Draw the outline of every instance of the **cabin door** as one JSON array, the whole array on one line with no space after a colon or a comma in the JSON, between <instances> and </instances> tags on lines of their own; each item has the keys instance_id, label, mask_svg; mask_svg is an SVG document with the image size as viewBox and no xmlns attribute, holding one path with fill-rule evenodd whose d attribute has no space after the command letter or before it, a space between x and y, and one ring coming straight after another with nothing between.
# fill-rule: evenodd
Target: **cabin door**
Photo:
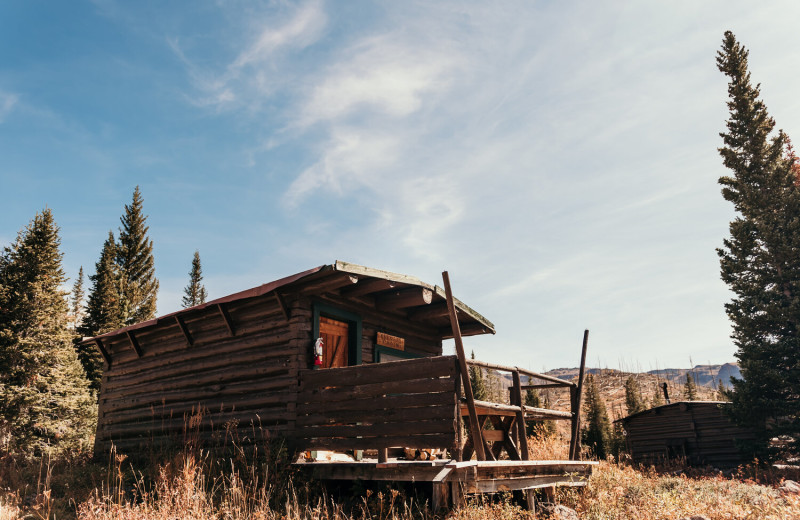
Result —
<instances>
[{"instance_id":1,"label":"cabin door","mask_svg":"<svg viewBox=\"0 0 800 520\"><path fill-rule=\"evenodd\" d=\"M323 361L322 368L327 368L344 367L348 366L348 355L349 347L348 343L349 333L349 323L322 316L319 317L319 332L320 336L323 340Z\"/></svg>"}]
</instances>

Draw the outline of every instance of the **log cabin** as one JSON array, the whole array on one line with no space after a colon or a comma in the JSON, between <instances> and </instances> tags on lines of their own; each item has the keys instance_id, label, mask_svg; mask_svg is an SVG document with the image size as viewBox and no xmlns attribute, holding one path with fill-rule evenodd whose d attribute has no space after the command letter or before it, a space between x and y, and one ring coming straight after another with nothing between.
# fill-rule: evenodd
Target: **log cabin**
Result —
<instances>
[{"instance_id":1,"label":"log cabin","mask_svg":"<svg viewBox=\"0 0 800 520\"><path fill-rule=\"evenodd\" d=\"M585 485L594 463L579 461L578 415L581 385L512 367L465 359L461 337L496 333L492 322L453 296L444 272L445 289L409 276L337 261L199 305L83 340L96 346L106 362L100 390L95 453L107 452L113 444L117 451L131 453L158 445L184 442L189 428L197 441L219 440L220 430L244 442L254 442L256 428L262 435L285 438L296 450L379 450L373 465L314 465L314 476L321 479L432 480L441 504L470 493L560 485ZM572 420L571 461L531 461L525 430L525 419ZM466 363L512 373L515 383L509 404L473 400ZM521 389L537 386L570 390L571 413L523 406ZM388 466L388 448L442 448L450 457L423 465ZM455 339L457 356L442 356L443 339ZM585 364L586 334L581 365ZM522 386L520 377L527 377L528 386Z\"/></svg>"}]
</instances>

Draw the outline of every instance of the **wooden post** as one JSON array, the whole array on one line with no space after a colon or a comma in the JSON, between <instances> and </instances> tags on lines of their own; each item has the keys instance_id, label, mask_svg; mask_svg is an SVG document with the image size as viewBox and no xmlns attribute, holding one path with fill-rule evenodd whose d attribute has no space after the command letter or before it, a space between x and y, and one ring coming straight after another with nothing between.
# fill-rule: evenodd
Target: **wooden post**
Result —
<instances>
[{"instance_id":1,"label":"wooden post","mask_svg":"<svg viewBox=\"0 0 800 520\"><path fill-rule=\"evenodd\" d=\"M444 283L449 314L461 376L463 390L465 395L469 418L471 436L473 440L473 444L478 460L486 460L486 453L482 430L478 421L472 389L470 382L467 364L453 297L448 272L444 271L442 274Z\"/></svg>"},{"instance_id":2,"label":"wooden post","mask_svg":"<svg viewBox=\"0 0 800 520\"><path fill-rule=\"evenodd\" d=\"M588 342L589 330L587 329L584 333L582 348L581 360L579 372L579 377L576 388L571 389L572 405L572 411L573 415L570 448L570 456L571 460L579 460L580 452L580 413L583 383Z\"/></svg>"},{"instance_id":3,"label":"wooden post","mask_svg":"<svg viewBox=\"0 0 800 520\"><path fill-rule=\"evenodd\" d=\"M440 511L448 509L449 503L449 494L450 488L449 483L445 482L432 482L432 510L434 514Z\"/></svg>"},{"instance_id":4,"label":"wooden post","mask_svg":"<svg viewBox=\"0 0 800 520\"><path fill-rule=\"evenodd\" d=\"M516 417L518 440L518 446L522 460L529 460L529 454L526 429L522 396L521 391L521 384L519 370L517 369L512 373L513 377L514 389L514 401L512 404L518 405L519 409L516 413Z\"/></svg>"},{"instance_id":5,"label":"wooden post","mask_svg":"<svg viewBox=\"0 0 800 520\"><path fill-rule=\"evenodd\" d=\"M381 463L386 463L388 460L388 448L379 448L378 451L378 462Z\"/></svg>"}]
</instances>

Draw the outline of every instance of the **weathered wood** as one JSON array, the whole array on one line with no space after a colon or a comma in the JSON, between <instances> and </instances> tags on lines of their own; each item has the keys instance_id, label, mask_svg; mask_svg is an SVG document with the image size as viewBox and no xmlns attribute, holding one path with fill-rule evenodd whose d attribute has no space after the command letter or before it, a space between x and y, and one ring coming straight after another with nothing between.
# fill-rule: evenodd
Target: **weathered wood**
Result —
<instances>
[{"instance_id":1,"label":"weathered wood","mask_svg":"<svg viewBox=\"0 0 800 520\"><path fill-rule=\"evenodd\" d=\"M517 406L476 400L475 403L478 415L485 415L489 416L494 415L514 417L519 409ZM568 412L524 406L523 408L527 417L534 419L572 419L572 414ZM462 402L461 409L461 415L468 415L468 409L466 404Z\"/></svg>"},{"instance_id":2,"label":"weathered wood","mask_svg":"<svg viewBox=\"0 0 800 520\"><path fill-rule=\"evenodd\" d=\"M581 360L579 372L579 376L572 409L573 418L570 445L570 458L573 460L578 460L580 456L580 414L583 384L585 368L585 364L588 342L589 330L587 329L584 333L582 348Z\"/></svg>"},{"instance_id":3,"label":"weathered wood","mask_svg":"<svg viewBox=\"0 0 800 520\"><path fill-rule=\"evenodd\" d=\"M455 358L451 356L441 356L388 362L379 364L355 366L313 371L309 370L301 373L301 392L310 389L329 386L337 386L342 387L411 379L450 377L455 375Z\"/></svg>"},{"instance_id":4,"label":"weathered wood","mask_svg":"<svg viewBox=\"0 0 800 520\"><path fill-rule=\"evenodd\" d=\"M524 460L530 459L529 454L526 427L523 408L524 404L522 398L521 390L520 373L518 369L512 372L513 381L515 390L513 392L514 404L520 407L519 411L516 414L517 435L521 458Z\"/></svg>"},{"instance_id":5,"label":"weathered wood","mask_svg":"<svg viewBox=\"0 0 800 520\"><path fill-rule=\"evenodd\" d=\"M466 323L462 326L460 326L459 333L462 336L470 336L489 333L493 331L485 326L478 323ZM443 339L447 339L454 338L452 327L439 328L439 333Z\"/></svg>"},{"instance_id":6,"label":"weathered wood","mask_svg":"<svg viewBox=\"0 0 800 520\"><path fill-rule=\"evenodd\" d=\"M234 383L227 383L220 385L210 385L194 388L189 391L185 389L170 391L161 391L151 392L109 400L107 410L118 410L185 401L197 401L226 392L230 395L237 393L271 390L276 388L287 389L287 399L289 394L288 390L296 381L296 377L291 374L285 377L271 378L267 380L261 379L245 381ZM104 395L100 399L107 399Z\"/></svg>"},{"instance_id":7,"label":"weathered wood","mask_svg":"<svg viewBox=\"0 0 800 520\"><path fill-rule=\"evenodd\" d=\"M308 404L312 407L318 407L327 402L376 397L388 394L437 393L449 390L452 384L450 380L443 378L438 379L428 379L404 381L393 381L362 385L357 387L323 388L317 390L299 391L298 396L298 403Z\"/></svg>"},{"instance_id":8,"label":"weathered wood","mask_svg":"<svg viewBox=\"0 0 800 520\"><path fill-rule=\"evenodd\" d=\"M111 367L112 359L109 353L104 346L103 341L99 338L95 338L94 342L104 359L107 365L107 369Z\"/></svg>"},{"instance_id":9,"label":"weathered wood","mask_svg":"<svg viewBox=\"0 0 800 520\"><path fill-rule=\"evenodd\" d=\"M236 335L234 324L231 317L229 313L223 304L218 304L217 307L220 314L222 318L231 337Z\"/></svg>"},{"instance_id":10,"label":"weathered wood","mask_svg":"<svg viewBox=\"0 0 800 520\"><path fill-rule=\"evenodd\" d=\"M382 279L368 279L360 281L358 284L347 287L344 287L339 291L340 295L348 298L361 296L392 289L398 286L398 282Z\"/></svg>"},{"instance_id":11,"label":"weathered wood","mask_svg":"<svg viewBox=\"0 0 800 520\"><path fill-rule=\"evenodd\" d=\"M379 463L386 463L388 460L388 448L381 448L379 449L378 450L378 459Z\"/></svg>"},{"instance_id":12,"label":"weathered wood","mask_svg":"<svg viewBox=\"0 0 800 520\"><path fill-rule=\"evenodd\" d=\"M466 364L493 370L497 370L512 373L516 370L522 375L551 382L565 387L576 386L575 383L551 376L534 372L517 367L511 367L487 362L473 359L468 359Z\"/></svg>"},{"instance_id":13,"label":"weathered wood","mask_svg":"<svg viewBox=\"0 0 800 520\"><path fill-rule=\"evenodd\" d=\"M193 344L193 339L185 323L180 315L175 315L175 321L186 340L187 346L191 347Z\"/></svg>"},{"instance_id":14,"label":"weathered wood","mask_svg":"<svg viewBox=\"0 0 800 520\"><path fill-rule=\"evenodd\" d=\"M453 441L453 433L446 434L416 435L399 435L383 437L356 438L352 439L340 438L303 438L299 437L295 439L299 449L320 449L335 450L358 449L376 449L402 446L402 447L423 449L432 448L441 448L448 449L452 447Z\"/></svg>"},{"instance_id":15,"label":"weathered wood","mask_svg":"<svg viewBox=\"0 0 800 520\"><path fill-rule=\"evenodd\" d=\"M205 416L199 416L200 424L194 424L194 419L188 414L184 417L145 422L108 425L104 430L106 438L122 437L146 433L154 433L152 434L180 431L187 429L203 429L212 427L214 423L219 424L234 419L253 418L253 413L245 413L236 411L210 414ZM258 416L262 422L267 422L278 420L286 420L289 415L284 408L275 408L277 409L263 410L259 411Z\"/></svg>"},{"instance_id":16,"label":"weathered wood","mask_svg":"<svg viewBox=\"0 0 800 520\"><path fill-rule=\"evenodd\" d=\"M473 448L476 452L478 460L486 460L486 447L482 435L482 430L479 425L475 408L475 402L470 382L468 370L455 305L450 284L449 275L445 270L442 274L452 331L455 342L460 374L462 379L462 387L464 392L467 405L470 427L470 434L473 438Z\"/></svg>"},{"instance_id":17,"label":"weathered wood","mask_svg":"<svg viewBox=\"0 0 800 520\"><path fill-rule=\"evenodd\" d=\"M427 305L431 303L433 294L430 289L415 287L406 289L389 291L382 293L375 297L376 303L376 307L381 310L390 311L412 307Z\"/></svg>"},{"instance_id":18,"label":"weathered wood","mask_svg":"<svg viewBox=\"0 0 800 520\"><path fill-rule=\"evenodd\" d=\"M434 482L432 485L432 493L431 508L434 513L449 509L450 501L449 493L450 491L450 487L448 483L442 482Z\"/></svg>"},{"instance_id":19,"label":"weathered wood","mask_svg":"<svg viewBox=\"0 0 800 520\"><path fill-rule=\"evenodd\" d=\"M286 321L288 321L291 319L291 315L289 309L288 309L284 300L280 293L277 290L272 293Z\"/></svg>"},{"instance_id":20,"label":"weathered wood","mask_svg":"<svg viewBox=\"0 0 800 520\"><path fill-rule=\"evenodd\" d=\"M351 286L359 282L359 276L347 274L345 275L333 275L314 282L308 283L301 286L298 289L299 294L306 295L335 291L343 287Z\"/></svg>"},{"instance_id":21,"label":"weathered wood","mask_svg":"<svg viewBox=\"0 0 800 520\"><path fill-rule=\"evenodd\" d=\"M240 362L230 359L230 364L218 369L204 371L199 374L191 374L183 376L166 378L164 382L158 383L149 382L104 392L102 399L112 399L135 394L141 392L165 391L183 389L192 389L202 386L258 378L264 378L287 373L289 366L254 364L248 361Z\"/></svg>"},{"instance_id":22,"label":"weathered wood","mask_svg":"<svg viewBox=\"0 0 800 520\"><path fill-rule=\"evenodd\" d=\"M396 422L384 422L385 415L377 417L371 416L360 416L374 424L364 424L360 422L356 424L338 424L307 426L298 426L297 431L298 435L305 438L360 438L390 436L401 434L415 435L441 433L451 435L451 440L454 435L451 417L445 415L443 419L437 418L435 413L431 415L430 420L420 421L413 421L414 418L420 418L420 412L415 410L415 414L407 414L408 410L403 410L392 415ZM345 419L340 422L349 422Z\"/></svg>"},{"instance_id":23,"label":"weathered wood","mask_svg":"<svg viewBox=\"0 0 800 520\"><path fill-rule=\"evenodd\" d=\"M447 391L429 392L414 394L385 394L371 395L357 399L349 398L337 401L312 401L308 403L300 402L299 407L305 414L305 410L323 410L323 412L332 412L348 410L368 410L404 408L414 408L434 406L453 406L453 392Z\"/></svg>"},{"instance_id":24,"label":"weathered wood","mask_svg":"<svg viewBox=\"0 0 800 520\"><path fill-rule=\"evenodd\" d=\"M327 413L323 411L315 411L311 412L299 405L296 420L298 429L324 425L354 422L369 424L378 424L391 422L400 423L418 420L422 418L430 420L446 419L450 421L449 429L455 440L455 432L452 426L452 410L448 407L440 406L430 407L423 410L419 408L404 408L384 409L372 411L367 410L346 410ZM402 426L395 425L395 429L402 429Z\"/></svg>"},{"instance_id":25,"label":"weathered wood","mask_svg":"<svg viewBox=\"0 0 800 520\"><path fill-rule=\"evenodd\" d=\"M421 320L422 321L447 317L449 312L448 310L446 301L440 302L412 309L408 311L408 318L413 321Z\"/></svg>"},{"instance_id":26,"label":"weathered wood","mask_svg":"<svg viewBox=\"0 0 800 520\"><path fill-rule=\"evenodd\" d=\"M144 355L139 344L135 336L134 332L130 331L126 331L126 335L132 347L140 359Z\"/></svg>"}]
</instances>

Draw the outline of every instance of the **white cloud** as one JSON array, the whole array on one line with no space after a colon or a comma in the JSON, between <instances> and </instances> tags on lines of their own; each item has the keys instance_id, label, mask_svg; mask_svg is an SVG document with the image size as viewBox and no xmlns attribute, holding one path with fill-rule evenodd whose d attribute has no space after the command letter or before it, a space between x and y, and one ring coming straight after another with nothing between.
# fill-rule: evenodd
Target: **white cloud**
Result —
<instances>
[{"instance_id":1,"label":"white cloud","mask_svg":"<svg viewBox=\"0 0 800 520\"><path fill-rule=\"evenodd\" d=\"M2 124L5 119L12 111L18 102L18 97L16 94L0 91L0 122Z\"/></svg>"}]
</instances>

